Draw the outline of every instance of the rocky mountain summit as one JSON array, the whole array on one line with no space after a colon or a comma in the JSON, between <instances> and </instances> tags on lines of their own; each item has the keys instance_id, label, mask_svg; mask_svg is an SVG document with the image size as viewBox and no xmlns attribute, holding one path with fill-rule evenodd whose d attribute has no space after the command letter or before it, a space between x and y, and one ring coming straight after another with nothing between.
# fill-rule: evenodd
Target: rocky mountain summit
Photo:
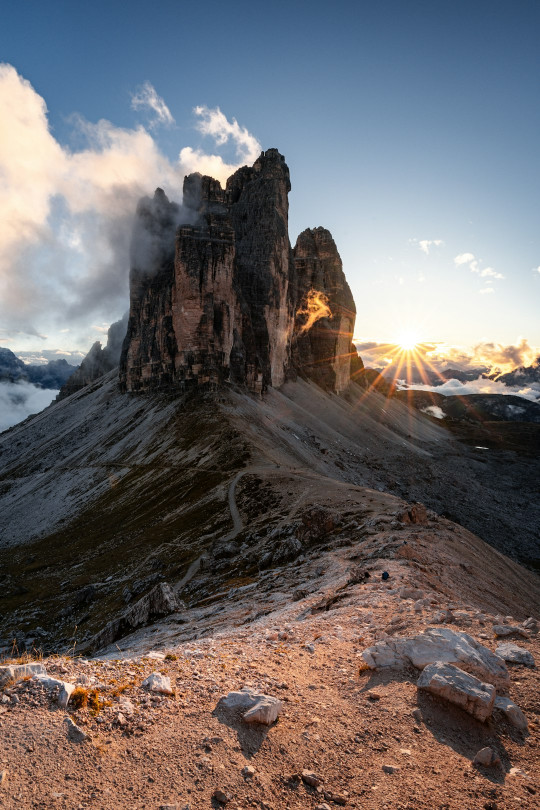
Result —
<instances>
[{"instance_id":1,"label":"rocky mountain summit","mask_svg":"<svg viewBox=\"0 0 540 810\"><path fill-rule=\"evenodd\" d=\"M225 190L214 178L191 175L184 180L184 214L192 223L174 226L181 212L178 205L169 201L161 189L139 203L133 241L129 324L120 366L121 389L130 392L153 389L184 390L196 386L229 382L244 385L251 391L264 392L270 386L277 387L297 375L314 379L327 390L340 392L349 384L351 357L358 358L352 344L356 308L343 272L338 251L329 232L321 227L302 233L293 252L288 237L288 194L290 190L289 167L276 149L263 152L252 168L243 167L228 179Z\"/></svg>"}]
</instances>

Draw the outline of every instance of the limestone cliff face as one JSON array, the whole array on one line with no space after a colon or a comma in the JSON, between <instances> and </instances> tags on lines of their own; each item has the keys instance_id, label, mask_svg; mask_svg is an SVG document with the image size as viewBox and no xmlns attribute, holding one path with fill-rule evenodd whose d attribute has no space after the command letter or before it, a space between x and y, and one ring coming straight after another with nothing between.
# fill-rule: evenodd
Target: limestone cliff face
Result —
<instances>
[{"instance_id":1,"label":"limestone cliff face","mask_svg":"<svg viewBox=\"0 0 540 810\"><path fill-rule=\"evenodd\" d=\"M312 379L326 390L340 392L346 388L351 378L351 358L358 357L352 341L356 312L354 301L343 271L341 259L329 230L319 227L306 230L299 235L294 251L296 270L296 297L297 305L292 356L294 366L299 375Z\"/></svg>"},{"instance_id":2,"label":"limestone cliff face","mask_svg":"<svg viewBox=\"0 0 540 810\"><path fill-rule=\"evenodd\" d=\"M182 208L170 202L159 188L152 200L145 198L139 205L133 243L130 294L130 318L120 366L120 378L122 390L137 391L155 388L185 389L195 385L233 382L258 392L281 385L297 372L330 390L339 392L349 383L351 342L355 310L336 247L328 231L320 228L302 233L294 256L288 237L288 193L290 189L289 169L277 149L264 151L252 167L243 167L230 177L224 190L216 180L196 174L185 177ZM316 332L298 312L313 288L327 298L332 317L318 323Z\"/></svg>"}]
</instances>

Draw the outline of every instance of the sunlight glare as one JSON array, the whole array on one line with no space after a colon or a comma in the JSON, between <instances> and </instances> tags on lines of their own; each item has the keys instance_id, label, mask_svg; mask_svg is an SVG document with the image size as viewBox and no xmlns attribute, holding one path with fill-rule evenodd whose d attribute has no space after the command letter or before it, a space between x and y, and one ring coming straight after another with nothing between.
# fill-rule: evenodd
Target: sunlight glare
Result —
<instances>
[{"instance_id":1,"label":"sunlight glare","mask_svg":"<svg viewBox=\"0 0 540 810\"><path fill-rule=\"evenodd\" d=\"M398 344L401 350L407 352L413 351L419 343L419 339L417 334L411 330L402 333L398 340Z\"/></svg>"}]
</instances>

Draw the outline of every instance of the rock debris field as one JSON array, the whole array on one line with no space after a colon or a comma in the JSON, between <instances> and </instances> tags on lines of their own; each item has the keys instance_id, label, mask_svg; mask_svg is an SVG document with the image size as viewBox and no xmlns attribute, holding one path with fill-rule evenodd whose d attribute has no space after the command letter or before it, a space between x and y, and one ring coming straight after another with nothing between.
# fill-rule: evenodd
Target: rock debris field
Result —
<instances>
[{"instance_id":1,"label":"rock debris field","mask_svg":"<svg viewBox=\"0 0 540 810\"><path fill-rule=\"evenodd\" d=\"M537 662L540 651L537 621L493 614L421 587L402 563L378 560L366 577L333 578L333 589L289 600L274 612L245 626L222 629L210 636L172 646L156 631L160 649L143 649L142 637L129 651L92 659L62 657L5 663L0 671L0 807L5 808L145 808L175 810L225 807L229 810L295 808L390 808L397 810L540 808L540 695ZM332 597L341 587L346 597L332 603Z\"/></svg>"}]
</instances>

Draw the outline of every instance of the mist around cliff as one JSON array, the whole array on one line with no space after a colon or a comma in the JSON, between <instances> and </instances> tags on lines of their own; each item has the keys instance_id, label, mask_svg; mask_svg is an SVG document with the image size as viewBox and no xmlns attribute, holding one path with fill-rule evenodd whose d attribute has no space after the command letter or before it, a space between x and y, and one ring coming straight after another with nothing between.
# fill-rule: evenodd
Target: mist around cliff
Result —
<instances>
[{"instance_id":1,"label":"mist around cliff","mask_svg":"<svg viewBox=\"0 0 540 810\"><path fill-rule=\"evenodd\" d=\"M71 330L70 347L87 349L92 340L92 324L115 321L126 308L128 298L129 252L134 218L138 199L161 186L172 200L182 201L183 175L194 172L209 173L223 182L239 166L255 161L261 149L259 141L233 119L229 121L219 108L195 107L193 129L214 146L227 149L232 161L196 146L182 147L176 160L170 160L160 151L153 133L159 126L176 126L173 118L154 88L147 83L134 94L132 104L145 121L133 129L123 129L104 119L92 123L77 115L71 118L73 147L59 143L49 125L45 99L9 64L0 64L0 112L4 126L0 147L0 174L3 178L0 201L3 213L0 229L0 341L10 347L31 337L34 344L49 337ZM186 216L179 204L178 223Z\"/></svg>"}]
</instances>

